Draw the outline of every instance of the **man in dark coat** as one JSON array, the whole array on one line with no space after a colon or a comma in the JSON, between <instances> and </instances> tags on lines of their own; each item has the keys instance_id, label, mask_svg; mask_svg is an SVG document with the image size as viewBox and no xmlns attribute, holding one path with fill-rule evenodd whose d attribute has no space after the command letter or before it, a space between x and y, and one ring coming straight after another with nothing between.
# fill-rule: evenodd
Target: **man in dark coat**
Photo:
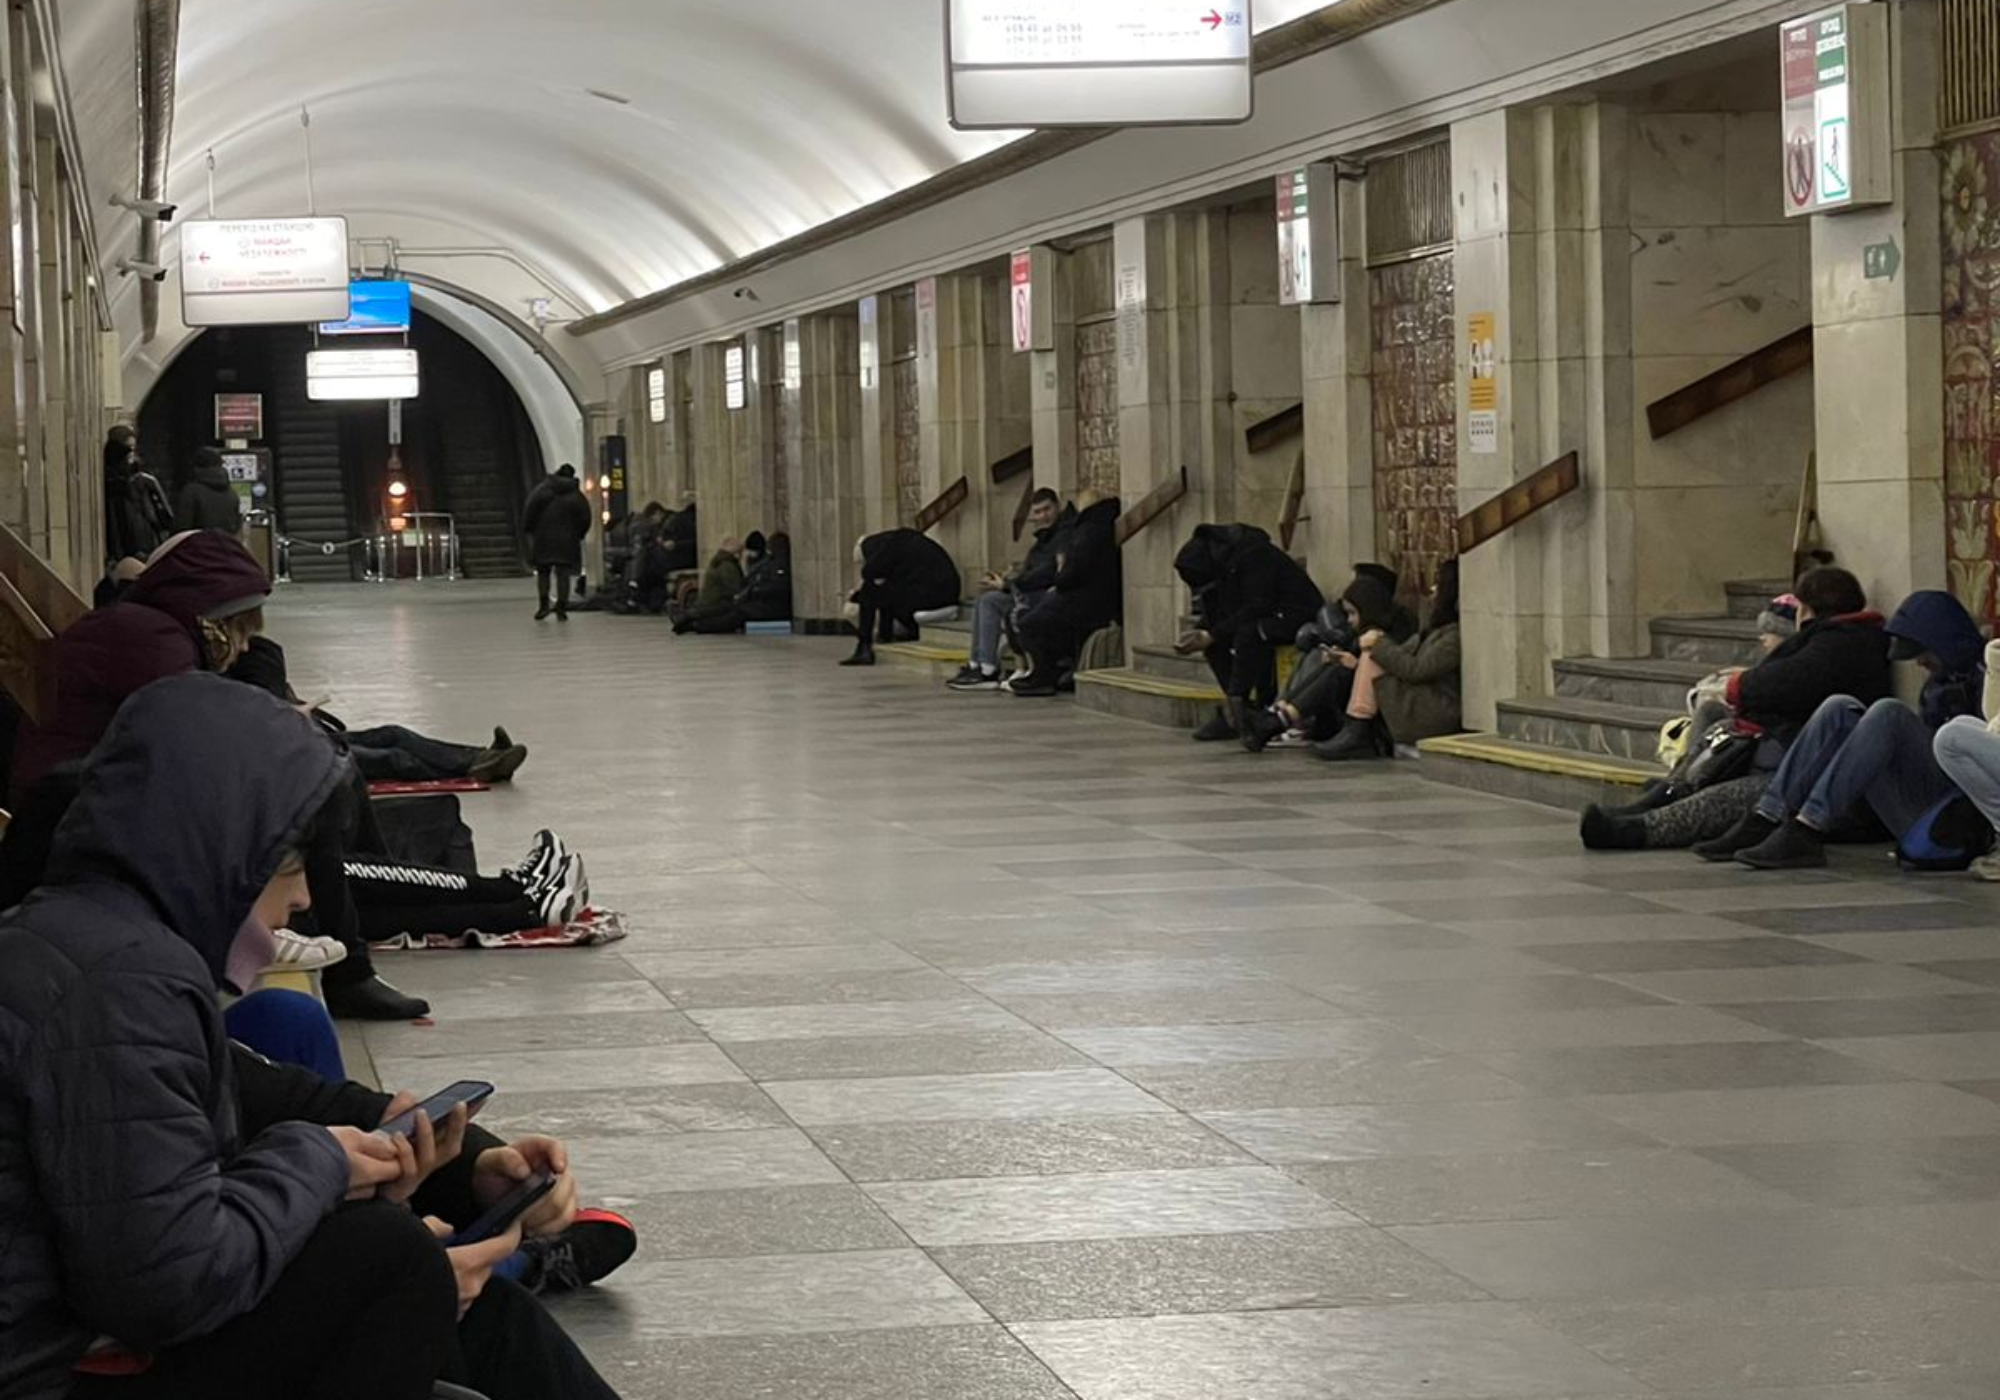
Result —
<instances>
[{"instance_id":1,"label":"man in dark coat","mask_svg":"<svg viewBox=\"0 0 2000 1400\"><path fill-rule=\"evenodd\" d=\"M572 576L582 569L582 543L592 527L593 508L578 483L575 468L567 462L533 491L524 506L523 529L529 539L531 561L536 571L538 594L537 621L547 619L553 611L559 621L567 621ZM551 607L551 576L556 582L555 601Z\"/></svg>"},{"instance_id":2,"label":"man in dark coat","mask_svg":"<svg viewBox=\"0 0 2000 1400\"><path fill-rule=\"evenodd\" d=\"M1276 647L1294 640L1324 605L1324 597L1303 568L1258 528L1239 524L1198 526L1175 560L1175 570L1193 594L1199 627L1178 645L1183 653L1203 652L1223 691L1225 710L1194 734L1200 742L1239 737L1253 707L1276 699Z\"/></svg>"},{"instance_id":3,"label":"man in dark coat","mask_svg":"<svg viewBox=\"0 0 2000 1400\"><path fill-rule=\"evenodd\" d=\"M902 527L864 538L857 546L856 558L863 582L850 599L858 610L859 639L854 653L841 665L874 666L874 640L879 629L880 641L915 640L919 631L916 614L957 606L962 581L951 555L921 531Z\"/></svg>"},{"instance_id":4,"label":"man in dark coat","mask_svg":"<svg viewBox=\"0 0 2000 1400\"><path fill-rule=\"evenodd\" d=\"M241 500L229 479L220 453L209 447L201 447L193 455L191 477L180 493L174 522L176 530L212 530L231 535L239 535L242 527Z\"/></svg>"},{"instance_id":5,"label":"man in dark coat","mask_svg":"<svg viewBox=\"0 0 2000 1400\"><path fill-rule=\"evenodd\" d=\"M1032 663L1029 674L1007 687L1014 696L1031 698L1054 696L1092 634L1122 618L1123 598L1121 553L1115 533L1122 506L1117 498L1093 499L1088 493L1080 501L1075 523L1063 539L1050 595L1029 610L1019 623L1019 638Z\"/></svg>"}]
</instances>

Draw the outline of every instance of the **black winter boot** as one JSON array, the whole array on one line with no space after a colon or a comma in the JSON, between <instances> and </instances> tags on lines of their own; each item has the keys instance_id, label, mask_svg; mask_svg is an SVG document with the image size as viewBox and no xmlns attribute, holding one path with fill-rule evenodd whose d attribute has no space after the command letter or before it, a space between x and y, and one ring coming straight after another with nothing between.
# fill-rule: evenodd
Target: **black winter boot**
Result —
<instances>
[{"instance_id":1,"label":"black winter boot","mask_svg":"<svg viewBox=\"0 0 2000 1400\"><path fill-rule=\"evenodd\" d=\"M1722 835L1694 845L1691 849L1701 859L1712 862L1732 862L1739 852L1748 850L1761 844L1779 830L1780 825L1752 810L1739 819L1737 823Z\"/></svg>"},{"instance_id":2,"label":"black winter boot","mask_svg":"<svg viewBox=\"0 0 2000 1400\"><path fill-rule=\"evenodd\" d=\"M1581 839L1586 849L1596 851L1645 849L1646 835L1643 818L1635 816L1617 816L1593 804L1584 811L1581 823Z\"/></svg>"}]
</instances>

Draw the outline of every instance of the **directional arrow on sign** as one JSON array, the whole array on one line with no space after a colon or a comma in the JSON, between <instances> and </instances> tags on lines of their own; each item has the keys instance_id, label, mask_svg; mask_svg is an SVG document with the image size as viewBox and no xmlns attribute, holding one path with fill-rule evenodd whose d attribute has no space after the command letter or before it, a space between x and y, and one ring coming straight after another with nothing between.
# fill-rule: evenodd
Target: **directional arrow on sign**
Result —
<instances>
[{"instance_id":1,"label":"directional arrow on sign","mask_svg":"<svg viewBox=\"0 0 2000 1400\"><path fill-rule=\"evenodd\" d=\"M1864 248L1864 278L1871 280L1894 280L1900 268L1901 254L1898 244L1893 238L1883 243L1868 245Z\"/></svg>"},{"instance_id":2,"label":"directional arrow on sign","mask_svg":"<svg viewBox=\"0 0 2000 1400\"><path fill-rule=\"evenodd\" d=\"M1204 23L1212 30L1219 29L1224 22L1224 16L1217 10L1212 10L1208 15L1202 16L1200 22Z\"/></svg>"}]
</instances>

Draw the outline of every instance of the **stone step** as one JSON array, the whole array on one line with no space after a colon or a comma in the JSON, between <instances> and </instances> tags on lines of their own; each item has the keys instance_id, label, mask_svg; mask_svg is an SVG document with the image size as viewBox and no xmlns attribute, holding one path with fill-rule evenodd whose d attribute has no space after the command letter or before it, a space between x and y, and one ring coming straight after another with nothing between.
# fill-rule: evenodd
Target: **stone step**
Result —
<instances>
[{"instance_id":1,"label":"stone step","mask_svg":"<svg viewBox=\"0 0 2000 1400\"><path fill-rule=\"evenodd\" d=\"M878 665L922 673L941 684L953 678L969 661L969 646L963 642L951 639L934 629L926 628L926 639L911 643L877 644L876 651Z\"/></svg>"},{"instance_id":2,"label":"stone step","mask_svg":"<svg viewBox=\"0 0 2000 1400\"><path fill-rule=\"evenodd\" d=\"M1754 620L1767 605L1770 599L1790 592L1794 585L1790 580L1738 580L1725 584L1729 615Z\"/></svg>"},{"instance_id":3,"label":"stone step","mask_svg":"<svg viewBox=\"0 0 2000 1400\"><path fill-rule=\"evenodd\" d=\"M1732 617L1663 617L1654 619L1649 623L1653 656L1662 659L1701 662L1714 668L1751 665L1761 657L1756 620Z\"/></svg>"},{"instance_id":4,"label":"stone step","mask_svg":"<svg viewBox=\"0 0 2000 1400\"><path fill-rule=\"evenodd\" d=\"M1212 687L1214 683L1213 673L1202 655L1181 656L1170 647L1139 645L1131 648L1132 658L1131 669L1147 675L1196 687Z\"/></svg>"},{"instance_id":5,"label":"stone step","mask_svg":"<svg viewBox=\"0 0 2000 1400\"><path fill-rule=\"evenodd\" d=\"M1426 779L1452 786L1579 812L1592 802L1620 803L1632 800L1636 789L1665 771L1658 765L1551 748L1491 734L1469 734L1425 741L1419 745L1421 775Z\"/></svg>"},{"instance_id":6,"label":"stone step","mask_svg":"<svg viewBox=\"0 0 2000 1400\"><path fill-rule=\"evenodd\" d=\"M1212 684L1194 685L1128 668L1120 668L1079 673L1076 678L1076 701L1082 708L1163 727L1191 731L1210 718L1222 702L1221 691Z\"/></svg>"},{"instance_id":7,"label":"stone step","mask_svg":"<svg viewBox=\"0 0 2000 1400\"><path fill-rule=\"evenodd\" d=\"M1647 658L1624 659L1571 658L1552 663L1558 697L1594 700L1677 713L1685 708L1687 690L1716 668L1706 663Z\"/></svg>"},{"instance_id":8,"label":"stone step","mask_svg":"<svg viewBox=\"0 0 2000 1400\"><path fill-rule=\"evenodd\" d=\"M1650 762L1656 752L1659 729L1679 712L1576 698L1519 698L1499 702L1498 725L1501 738L1590 755Z\"/></svg>"}]
</instances>

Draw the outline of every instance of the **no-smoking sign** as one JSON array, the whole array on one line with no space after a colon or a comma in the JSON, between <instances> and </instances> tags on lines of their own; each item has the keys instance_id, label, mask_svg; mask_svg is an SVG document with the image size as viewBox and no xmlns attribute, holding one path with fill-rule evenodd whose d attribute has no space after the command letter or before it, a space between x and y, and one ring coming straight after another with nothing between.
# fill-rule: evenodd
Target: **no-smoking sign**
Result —
<instances>
[{"instance_id":1,"label":"no-smoking sign","mask_svg":"<svg viewBox=\"0 0 2000 1400\"><path fill-rule=\"evenodd\" d=\"M1794 209L1808 208L1813 202L1816 184L1817 146L1812 134L1804 129L1795 129L1788 139L1786 151L1786 178L1787 196Z\"/></svg>"}]
</instances>

